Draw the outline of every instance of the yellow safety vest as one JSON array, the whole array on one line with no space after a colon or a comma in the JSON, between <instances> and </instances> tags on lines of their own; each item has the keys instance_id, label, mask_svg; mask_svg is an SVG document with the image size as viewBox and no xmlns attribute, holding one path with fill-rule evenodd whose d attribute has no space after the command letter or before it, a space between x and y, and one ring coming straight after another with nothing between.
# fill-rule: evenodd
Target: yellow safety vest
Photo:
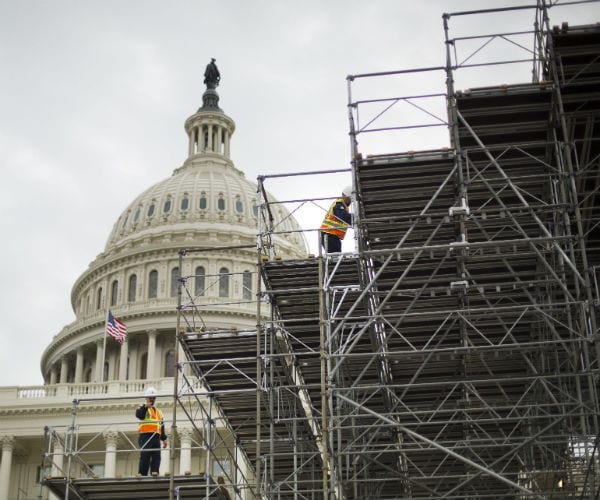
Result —
<instances>
[{"instance_id":1,"label":"yellow safety vest","mask_svg":"<svg viewBox=\"0 0 600 500\"><path fill-rule=\"evenodd\" d=\"M139 425L139 433L155 433L159 435L161 434L161 427L163 423L163 416L161 412L158 408L151 407L147 409L144 420L141 421Z\"/></svg>"},{"instance_id":2,"label":"yellow safety vest","mask_svg":"<svg viewBox=\"0 0 600 500\"><path fill-rule=\"evenodd\" d=\"M341 202L347 211L347 206L343 199L344 198L338 198L333 202L328 211L324 219L320 228L322 232L334 235L338 237L342 240L344 239L347 230L349 226L346 222L340 219L334 215L334 208L337 203Z\"/></svg>"}]
</instances>

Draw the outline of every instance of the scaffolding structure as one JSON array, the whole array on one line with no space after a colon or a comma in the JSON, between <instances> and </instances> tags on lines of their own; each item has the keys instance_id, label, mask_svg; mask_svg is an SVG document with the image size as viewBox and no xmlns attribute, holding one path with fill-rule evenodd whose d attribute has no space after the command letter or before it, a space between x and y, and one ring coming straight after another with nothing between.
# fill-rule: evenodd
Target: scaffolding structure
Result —
<instances>
[{"instance_id":1,"label":"scaffolding structure","mask_svg":"<svg viewBox=\"0 0 600 500\"><path fill-rule=\"evenodd\" d=\"M597 274L600 244L600 128L600 26L550 26L548 2L540 1L536 5L443 15L448 60L443 67L350 76L348 82L357 253L325 255L303 261L279 261L273 258L267 199L262 199L264 225L259 245L266 258L259 264L273 316L258 327L264 342L260 345L258 375L267 382L258 400L271 409L270 449L257 454L257 466L266 468L261 491L268 498L595 498L600 490L597 444L599 351ZM534 29L526 34L535 42L523 60L471 63L471 56L459 57L459 43L523 36L523 32L451 38L450 21L458 16L492 14L523 9L535 13ZM441 94L353 100L352 89L359 80L427 72L445 75L445 116L433 116L420 99L439 99ZM451 135L449 148L362 156L358 140L366 134L435 126L446 127ZM456 91L454 79L461 70L525 62L531 64L533 81ZM398 127L377 123L396 103L407 103L425 112L434 121ZM284 423L293 430L288 439L297 449L277 448L281 438L273 428ZM381 105L381 112L361 123L365 106ZM269 177L258 178L261 193ZM297 464L292 474L286 464L293 460Z\"/></svg>"},{"instance_id":2,"label":"scaffolding structure","mask_svg":"<svg viewBox=\"0 0 600 500\"><path fill-rule=\"evenodd\" d=\"M597 498L600 492L598 388L600 352L598 271L600 267L600 25L551 27L549 10L559 5L540 0L535 5L444 14L446 65L439 67L348 76L348 98L356 252L281 259L275 241L284 235L274 214L278 202L269 197L266 185L276 177L337 173L332 171L262 176L258 179L259 216L257 247L222 248L226 251L257 252L257 272L253 275L255 327L206 327L204 297L195 290L196 275L181 276L176 337L182 353L174 379L173 431L182 418L192 423L207 460L206 476L196 477L194 498L216 495L238 499L374 499L378 498L461 499ZM359 142L368 135L408 132L427 127L449 131L448 148L364 155ZM425 74L441 76L447 82L445 92L355 100L353 86L366 80ZM533 12L535 21L532 31L451 38L452 19L516 11ZM532 82L457 90L454 85L460 71L513 64L529 64ZM520 60L474 63L474 55L496 38L511 41L527 54ZM387 116L399 103L420 110L428 121L394 126ZM192 268L185 260L210 248L180 250L179 270ZM464 58L458 48L463 42L482 45ZM220 485L211 479L210 460L219 462ZM534 41L531 49L512 39L524 36ZM177 478L170 476L169 495L173 498ZM300 207L316 200L287 200ZM380 110L364 119L373 105Z\"/></svg>"}]
</instances>

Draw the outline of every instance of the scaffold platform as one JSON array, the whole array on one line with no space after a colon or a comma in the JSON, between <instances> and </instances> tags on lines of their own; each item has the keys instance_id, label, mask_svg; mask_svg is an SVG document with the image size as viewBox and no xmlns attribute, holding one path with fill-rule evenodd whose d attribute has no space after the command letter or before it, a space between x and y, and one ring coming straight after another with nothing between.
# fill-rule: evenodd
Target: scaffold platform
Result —
<instances>
[{"instance_id":1,"label":"scaffold platform","mask_svg":"<svg viewBox=\"0 0 600 500\"><path fill-rule=\"evenodd\" d=\"M60 498L70 498L80 500L136 499L145 500L164 500L169 498L170 484L170 477L136 477L118 478L72 479L68 480L64 477L50 477L43 480L49 490ZM229 492L221 485L203 476L178 476L174 477L175 491L174 498L191 499L204 498L218 500L232 500Z\"/></svg>"}]
</instances>

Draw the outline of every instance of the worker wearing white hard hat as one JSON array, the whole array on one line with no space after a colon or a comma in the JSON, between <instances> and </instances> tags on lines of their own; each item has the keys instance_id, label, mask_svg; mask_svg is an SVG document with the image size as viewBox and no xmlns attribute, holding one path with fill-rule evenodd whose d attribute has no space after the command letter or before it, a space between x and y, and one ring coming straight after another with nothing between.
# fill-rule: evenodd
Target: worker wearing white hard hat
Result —
<instances>
[{"instance_id":1,"label":"worker wearing white hard hat","mask_svg":"<svg viewBox=\"0 0 600 500\"><path fill-rule=\"evenodd\" d=\"M158 476L161 459L160 447L166 448L167 444L167 438L164 425L163 413L154 405L158 394L154 387L148 387L145 392L145 403L136 409L135 416L140 420L139 427L139 435L138 440L140 448L140 455L138 471L138 475L146 476L150 473L153 476Z\"/></svg>"},{"instance_id":2,"label":"worker wearing white hard hat","mask_svg":"<svg viewBox=\"0 0 600 500\"><path fill-rule=\"evenodd\" d=\"M352 186L348 186L342 190L342 196L334 201L330 207L320 227L320 233L321 243L327 253L341 252L341 243L345 236L348 228L352 223L352 216L349 211L352 194Z\"/></svg>"}]
</instances>

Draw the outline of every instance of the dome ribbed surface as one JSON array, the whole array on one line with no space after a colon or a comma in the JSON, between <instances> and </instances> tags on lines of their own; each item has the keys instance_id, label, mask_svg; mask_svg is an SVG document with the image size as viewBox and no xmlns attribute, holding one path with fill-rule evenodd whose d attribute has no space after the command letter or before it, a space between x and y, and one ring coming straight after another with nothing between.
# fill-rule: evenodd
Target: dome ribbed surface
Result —
<instances>
[{"instance_id":1,"label":"dome ribbed surface","mask_svg":"<svg viewBox=\"0 0 600 500\"><path fill-rule=\"evenodd\" d=\"M201 165L187 165L176 170L172 176L155 184L136 197L122 213L113 227L105 248L106 252L126 241L140 238L146 234L176 230L179 224L192 225L197 228L214 224L231 224L241 229L246 228L255 232L257 224L257 185L246 179L243 173L229 164L209 161ZM280 210L279 219L286 219L283 228L296 231L299 227L293 218L285 218L288 214L287 210ZM297 243L303 246L304 238L298 233Z\"/></svg>"}]
</instances>

